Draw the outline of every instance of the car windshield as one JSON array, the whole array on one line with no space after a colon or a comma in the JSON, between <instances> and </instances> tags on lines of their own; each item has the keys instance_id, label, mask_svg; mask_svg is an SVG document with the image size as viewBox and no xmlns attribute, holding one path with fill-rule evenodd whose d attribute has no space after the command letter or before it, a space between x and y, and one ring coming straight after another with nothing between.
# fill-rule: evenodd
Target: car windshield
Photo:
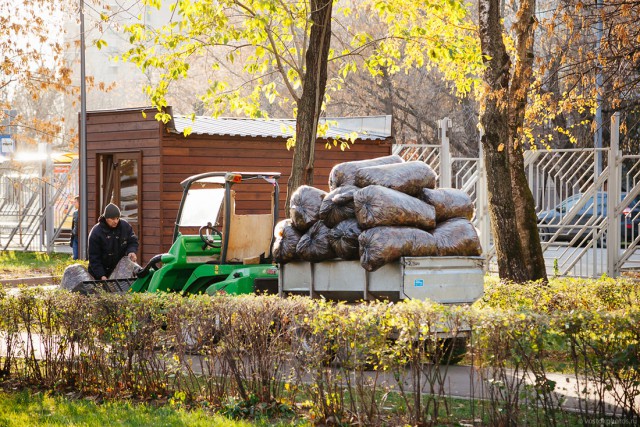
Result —
<instances>
[{"instance_id":1,"label":"car windshield","mask_svg":"<svg viewBox=\"0 0 640 427\"><path fill-rule=\"evenodd\" d=\"M607 205L607 194L597 194L597 203L596 215L602 215L606 213ZM594 198L590 197L582 208L579 213L580 214L594 215L594 209L593 211L594 203Z\"/></svg>"},{"instance_id":2,"label":"car windshield","mask_svg":"<svg viewBox=\"0 0 640 427\"><path fill-rule=\"evenodd\" d=\"M576 203L579 199L579 197L573 196L564 201L556 207L556 210L561 211L559 212L565 213L569 211Z\"/></svg>"},{"instance_id":3,"label":"car windshield","mask_svg":"<svg viewBox=\"0 0 640 427\"><path fill-rule=\"evenodd\" d=\"M218 186L214 187L205 186L201 187L197 186L192 186L189 190L186 197L178 225L182 227L198 227L205 225L209 222L215 227L220 211L223 204L225 189Z\"/></svg>"},{"instance_id":4,"label":"car windshield","mask_svg":"<svg viewBox=\"0 0 640 427\"><path fill-rule=\"evenodd\" d=\"M580 200L583 195L581 194L577 194L566 199L556 207L556 210L564 214L570 211ZM598 215L606 215L607 207L607 193L597 193L596 214ZM577 214L580 215L585 214L590 215L594 215L594 197L592 196L585 202L583 206ZM640 206L640 195L629 202L628 207L631 210L637 210ZM623 201L627 193L622 192L620 200Z\"/></svg>"}]
</instances>

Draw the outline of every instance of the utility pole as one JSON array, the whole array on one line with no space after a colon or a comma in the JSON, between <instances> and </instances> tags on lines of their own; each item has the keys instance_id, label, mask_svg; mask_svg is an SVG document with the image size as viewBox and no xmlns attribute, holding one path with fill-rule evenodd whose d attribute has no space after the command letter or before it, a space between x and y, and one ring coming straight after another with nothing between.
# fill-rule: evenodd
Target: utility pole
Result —
<instances>
[{"instance_id":1,"label":"utility pole","mask_svg":"<svg viewBox=\"0 0 640 427\"><path fill-rule=\"evenodd\" d=\"M452 121L448 116L437 122L438 126L439 135L441 143L439 178L439 186L442 187L448 188L452 186L451 179L451 170L452 166L451 162L450 141L449 134L452 128Z\"/></svg>"},{"instance_id":2,"label":"utility pole","mask_svg":"<svg viewBox=\"0 0 640 427\"><path fill-rule=\"evenodd\" d=\"M86 89L85 66L85 38L84 15L84 0L80 0L80 81L81 103L79 146L79 177L80 199L78 221L78 251L79 259L86 259L87 255L88 232L87 185L87 161L86 138Z\"/></svg>"}]
</instances>

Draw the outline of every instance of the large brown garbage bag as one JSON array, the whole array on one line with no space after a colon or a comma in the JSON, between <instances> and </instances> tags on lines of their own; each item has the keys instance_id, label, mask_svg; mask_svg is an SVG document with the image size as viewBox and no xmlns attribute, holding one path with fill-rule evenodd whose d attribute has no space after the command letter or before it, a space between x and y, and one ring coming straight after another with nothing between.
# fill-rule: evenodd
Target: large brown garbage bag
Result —
<instances>
[{"instance_id":1,"label":"large brown garbage bag","mask_svg":"<svg viewBox=\"0 0 640 427\"><path fill-rule=\"evenodd\" d=\"M361 231L356 219L352 218L341 222L329 231L329 242L337 257L347 260L359 259L359 243L358 239Z\"/></svg>"},{"instance_id":2,"label":"large brown garbage bag","mask_svg":"<svg viewBox=\"0 0 640 427\"><path fill-rule=\"evenodd\" d=\"M482 250L477 232L475 228L471 222L465 218L453 218L438 224L436 228L432 231L433 236L436 242L438 256L476 256L481 255Z\"/></svg>"},{"instance_id":3,"label":"large brown garbage bag","mask_svg":"<svg viewBox=\"0 0 640 427\"><path fill-rule=\"evenodd\" d=\"M73 264L66 267L63 274L60 284L61 288L74 292L79 292L83 294L87 294L92 292L94 288L94 285L83 284L83 281L91 281L95 279L88 273L86 266L80 264Z\"/></svg>"},{"instance_id":4,"label":"large brown garbage bag","mask_svg":"<svg viewBox=\"0 0 640 427\"><path fill-rule=\"evenodd\" d=\"M462 190L450 188L445 188L433 189L425 188L419 196L422 200L434 206L436 214L436 222L441 222L451 218L459 217L471 220L475 213L475 208L468 194Z\"/></svg>"},{"instance_id":5,"label":"large brown garbage bag","mask_svg":"<svg viewBox=\"0 0 640 427\"><path fill-rule=\"evenodd\" d=\"M414 196L419 196L424 188L435 188L436 182L436 174L430 166L421 161L412 161L410 162L373 166L359 169L356 173L355 185L363 188L370 185L380 185L389 188Z\"/></svg>"},{"instance_id":6,"label":"large brown garbage bag","mask_svg":"<svg viewBox=\"0 0 640 427\"><path fill-rule=\"evenodd\" d=\"M275 239L272 252L275 261L282 264L293 261L298 259L296 251L296 247L303 234L294 228L290 219L286 219L277 223L274 232Z\"/></svg>"},{"instance_id":7,"label":"large brown garbage bag","mask_svg":"<svg viewBox=\"0 0 640 427\"><path fill-rule=\"evenodd\" d=\"M331 228L335 227L338 223L350 218L355 218L355 209L353 199L355 192L359 190L358 187L351 185L346 185L337 188L326 194L321 204L319 211L319 218L324 222L327 227Z\"/></svg>"},{"instance_id":8,"label":"large brown garbage bag","mask_svg":"<svg viewBox=\"0 0 640 427\"><path fill-rule=\"evenodd\" d=\"M329 176L329 187L331 191L338 187L346 185L355 185L355 176L358 169L371 166L399 163L405 162L399 155L391 155L372 159L339 163L333 167Z\"/></svg>"},{"instance_id":9,"label":"large brown garbage bag","mask_svg":"<svg viewBox=\"0 0 640 427\"><path fill-rule=\"evenodd\" d=\"M300 259L310 262L319 262L334 258L335 258L335 254L329 242L329 233L330 229L322 222L318 221L302 236L296 248L296 251Z\"/></svg>"},{"instance_id":10,"label":"large brown garbage bag","mask_svg":"<svg viewBox=\"0 0 640 427\"><path fill-rule=\"evenodd\" d=\"M436 242L433 236L428 232L419 229L407 227L376 227L364 231L360 234L359 241L361 266L368 271L374 271L386 264L397 260L403 256L435 256L437 252Z\"/></svg>"},{"instance_id":11,"label":"large brown garbage bag","mask_svg":"<svg viewBox=\"0 0 640 427\"><path fill-rule=\"evenodd\" d=\"M319 212L320 206L327 192L310 186L302 185L292 194L290 202L290 217L295 228L302 232L307 231L319 218Z\"/></svg>"},{"instance_id":12,"label":"large brown garbage bag","mask_svg":"<svg viewBox=\"0 0 640 427\"><path fill-rule=\"evenodd\" d=\"M435 225L435 211L434 207L418 199L398 191L377 185L371 185L356 192L354 199L357 220L361 228L365 229L380 226L407 226L420 228L426 230L433 229Z\"/></svg>"}]
</instances>

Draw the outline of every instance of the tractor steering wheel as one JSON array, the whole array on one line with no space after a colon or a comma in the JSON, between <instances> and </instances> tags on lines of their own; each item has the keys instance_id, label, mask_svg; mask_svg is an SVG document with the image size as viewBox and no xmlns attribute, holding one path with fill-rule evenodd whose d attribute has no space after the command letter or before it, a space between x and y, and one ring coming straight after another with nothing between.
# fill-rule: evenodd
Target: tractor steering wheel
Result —
<instances>
[{"instance_id":1,"label":"tractor steering wheel","mask_svg":"<svg viewBox=\"0 0 640 427\"><path fill-rule=\"evenodd\" d=\"M203 251L206 247L217 248L221 248L222 244L221 240L217 241L212 238L215 236L219 236L222 238L221 232L214 228L210 222L208 222L207 225L200 227L199 231L199 235L203 242Z\"/></svg>"}]
</instances>

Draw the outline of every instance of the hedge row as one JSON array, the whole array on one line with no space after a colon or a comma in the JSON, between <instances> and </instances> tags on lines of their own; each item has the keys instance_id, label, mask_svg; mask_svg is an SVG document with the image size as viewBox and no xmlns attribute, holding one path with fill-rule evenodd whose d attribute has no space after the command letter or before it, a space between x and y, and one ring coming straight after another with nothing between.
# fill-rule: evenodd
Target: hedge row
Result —
<instances>
[{"instance_id":1,"label":"hedge row","mask_svg":"<svg viewBox=\"0 0 640 427\"><path fill-rule=\"evenodd\" d=\"M636 425L640 420L640 310L636 308L606 312L585 311L519 312L483 308L449 307L425 302L337 304L303 298L282 299L270 296L191 296L139 294L120 295L102 294L89 297L63 292L24 291L19 296L0 295L0 380L15 387L32 387L108 398L169 399L188 404L203 404L234 416L293 412L320 422L358 423L362 425L432 425L451 414L450 400L445 396L453 339L464 337L464 330L472 329L465 361L473 365L484 385L474 397L482 402L475 415L491 425L565 425L568 421L561 392L562 385L549 379L549 360L560 361L554 367L579 384L580 401L573 405L584 424L612 414Z\"/></svg>"}]
</instances>

